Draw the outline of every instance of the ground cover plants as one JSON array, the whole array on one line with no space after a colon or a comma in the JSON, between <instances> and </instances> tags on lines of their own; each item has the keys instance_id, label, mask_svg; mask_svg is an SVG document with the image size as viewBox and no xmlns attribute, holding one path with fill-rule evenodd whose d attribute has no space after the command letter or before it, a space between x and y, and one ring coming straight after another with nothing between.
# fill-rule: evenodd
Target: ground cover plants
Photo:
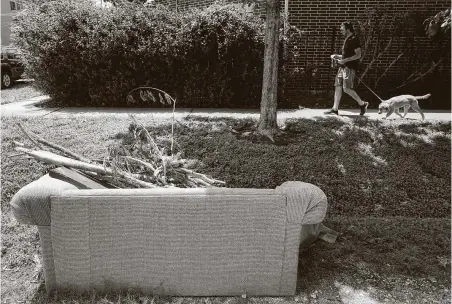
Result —
<instances>
[{"instance_id":1,"label":"ground cover plants","mask_svg":"<svg viewBox=\"0 0 452 304\"><path fill-rule=\"evenodd\" d=\"M276 138L275 144L247 132L256 121L224 118L194 117L179 119L175 129L175 152L181 152L184 157L198 160L196 171L224 181L228 187L273 188L288 180L300 180L318 185L327 195L329 203L326 225L341 233L336 244L318 242L300 254L297 296L289 298L182 298L154 297L150 295L140 295L132 291L122 294L55 294L48 297L43 289L39 261L39 241L35 227L18 224L9 211L8 201L21 187L45 174L50 167L16 154L12 141L28 142L15 123L19 122L39 135L89 158L94 158L107 154L109 144L127 143L131 135L129 131L130 118L126 116L99 118L74 114L69 120L65 117L2 118L1 166L2 254L2 298L11 303L22 301L30 303L243 303L274 303L278 302L325 303L354 298L385 302L418 303L422 298L429 302L444 303L450 296L450 155L451 125L445 122L424 122L409 120L378 121L343 117L288 120L284 124L285 133ZM171 132L171 122L139 115L137 119L145 126L158 143L169 145L168 137Z\"/></svg>"}]
</instances>

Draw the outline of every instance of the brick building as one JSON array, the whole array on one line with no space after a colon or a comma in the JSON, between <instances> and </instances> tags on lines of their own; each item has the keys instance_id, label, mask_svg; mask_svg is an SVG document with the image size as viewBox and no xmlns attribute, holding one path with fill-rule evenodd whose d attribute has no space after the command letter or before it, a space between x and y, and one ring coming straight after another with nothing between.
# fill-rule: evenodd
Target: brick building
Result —
<instances>
[{"instance_id":1,"label":"brick building","mask_svg":"<svg viewBox=\"0 0 452 304\"><path fill-rule=\"evenodd\" d=\"M406 80L418 77L417 68L428 62L435 45L424 35L423 20L451 6L449 0L427 0L423 1L415 0L396 1L390 0L341 0L337 1L315 0L308 1L300 0L280 0L282 12L288 15L287 21L290 26L295 26L305 32L293 45L287 46L285 51L291 54L283 63L291 75L286 80L282 94L286 104L293 104L300 103L300 96L305 96L308 91L312 101L312 94L320 94L322 100L328 100L324 93L332 93L332 86L336 70L330 67L330 53L340 53L343 41L339 28L341 22L347 20L365 23L369 21L368 12L374 8L398 19L407 14L410 18L403 22L417 22L417 35L409 37L394 37L389 47L388 45L392 31L388 31L388 36L379 38L380 47L376 47L376 38L370 39L367 52L361 65L360 75L364 74L363 81L377 90L382 98L405 93L416 94L424 93L428 89L436 99L441 99L441 107L450 108L450 40L446 44L449 51L448 62L443 62L434 70L443 69L436 77L430 77L429 81L421 80L399 88ZM203 8L211 4L216 0L156 0L156 2L164 4L179 11L183 11L193 7ZM265 16L265 1L261 1L254 4L254 12L263 17ZM356 90L365 98L379 101L360 84ZM438 107L438 102L430 100L428 107ZM424 71L429 69L426 65ZM367 66L371 68L366 71ZM387 49L378 55L385 48ZM317 104L323 106L327 104Z\"/></svg>"},{"instance_id":2,"label":"brick building","mask_svg":"<svg viewBox=\"0 0 452 304\"><path fill-rule=\"evenodd\" d=\"M315 1L285 0L286 9L289 13L288 22L307 32L303 41L299 41L299 53L298 60L288 62L289 68L308 66L317 66L318 70L315 77L302 75L296 76L286 84L285 94L289 99L298 94L300 87L309 90L331 90L336 69L330 68L329 54L340 53L344 37L338 32L341 21L349 20L355 23L369 21L368 13L370 9L377 9L397 18L408 17L401 22L413 22L413 26L418 32L412 37L400 37L395 36L389 45L391 33L380 38L380 46L376 48L376 38L372 39L366 49L363 44L364 57L359 72L366 84L376 89L382 98L405 93L416 94L422 94L433 90L432 95L443 102L443 107L450 107L450 40L445 44L449 50L446 62L442 66L447 68L447 73L442 73L439 80L435 80L419 85L422 81L396 89L401 85L425 62L427 57L432 56L430 50L436 48L425 34L423 20L451 6L448 0L428 0L424 1L412 0L398 1L384 0L366 1L362 0L342 1L331 1L319 0ZM357 90L362 96L370 101L379 102L367 89L360 85ZM370 68L366 71L373 59L375 59ZM431 99L430 106L435 107Z\"/></svg>"}]
</instances>

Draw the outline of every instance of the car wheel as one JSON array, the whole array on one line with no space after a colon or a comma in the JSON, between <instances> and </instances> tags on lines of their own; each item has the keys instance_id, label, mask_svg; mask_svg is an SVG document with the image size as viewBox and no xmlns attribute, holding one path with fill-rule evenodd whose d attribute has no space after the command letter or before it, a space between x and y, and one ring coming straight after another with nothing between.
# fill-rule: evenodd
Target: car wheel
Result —
<instances>
[{"instance_id":1,"label":"car wheel","mask_svg":"<svg viewBox=\"0 0 452 304\"><path fill-rule=\"evenodd\" d=\"M10 88L12 85L12 80L10 72L2 72L1 75L1 87L4 88Z\"/></svg>"}]
</instances>

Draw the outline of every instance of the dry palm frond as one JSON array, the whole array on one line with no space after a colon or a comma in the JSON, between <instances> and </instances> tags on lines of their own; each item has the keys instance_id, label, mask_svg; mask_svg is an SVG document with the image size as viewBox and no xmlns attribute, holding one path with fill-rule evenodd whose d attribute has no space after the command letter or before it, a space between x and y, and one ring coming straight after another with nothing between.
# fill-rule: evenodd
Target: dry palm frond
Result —
<instances>
[{"instance_id":1,"label":"dry palm frond","mask_svg":"<svg viewBox=\"0 0 452 304\"><path fill-rule=\"evenodd\" d=\"M153 87L144 87L139 87L134 89L129 92L126 98L127 104L128 106L138 103L137 98L144 102L148 102L148 103L153 105L157 103L164 105L172 105L172 134L174 134L174 126L175 118L174 116L176 104L176 100L170 95L164 91ZM174 142L172 136L171 143L171 153L173 150Z\"/></svg>"}]
</instances>

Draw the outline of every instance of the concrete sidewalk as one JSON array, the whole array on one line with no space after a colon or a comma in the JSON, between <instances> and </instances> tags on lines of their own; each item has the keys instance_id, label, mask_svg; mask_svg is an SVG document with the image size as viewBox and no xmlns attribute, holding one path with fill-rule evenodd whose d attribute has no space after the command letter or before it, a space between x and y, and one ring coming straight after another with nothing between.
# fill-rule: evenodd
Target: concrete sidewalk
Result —
<instances>
[{"instance_id":1,"label":"concrete sidewalk","mask_svg":"<svg viewBox=\"0 0 452 304\"><path fill-rule=\"evenodd\" d=\"M2 105L0 107L1 116L5 117L40 116L44 116L50 118L54 117L91 116L109 116L113 115L122 116L127 116L131 114L138 116L147 116L152 115L153 117L168 118L172 117L172 108L84 108L78 107L56 108L46 108L38 107L37 104L48 101L49 96L40 96L28 100ZM260 114L259 109L205 109L201 108L195 109L182 109L180 108L175 111L174 118L180 118L188 116L223 117L245 118L249 117L254 118L258 118ZM302 118L325 117L324 113L327 109L294 109L292 110L278 110L278 120L284 120L290 118ZM374 120L382 119L384 115L379 115L376 109L369 109L364 117L359 116L359 109L347 109L339 111L341 117L356 118L362 118ZM450 111L439 111L428 110L424 111L426 121L451 121L452 116ZM421 120L421 115L411 110L407 115L406 120ZM400 120L401 118L394 114L389 117L389 120Z\"/></svg>"}]
</instances>

